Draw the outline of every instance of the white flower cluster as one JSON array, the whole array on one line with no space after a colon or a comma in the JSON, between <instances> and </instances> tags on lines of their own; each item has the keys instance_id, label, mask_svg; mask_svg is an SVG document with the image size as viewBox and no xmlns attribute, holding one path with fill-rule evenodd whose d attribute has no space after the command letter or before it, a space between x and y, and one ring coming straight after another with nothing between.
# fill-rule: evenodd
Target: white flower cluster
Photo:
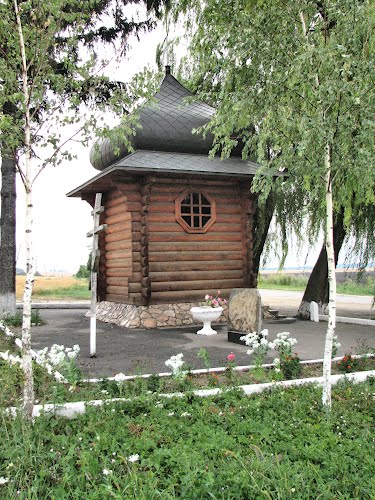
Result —
<instances>
[{"instance_id":1,"label":"white flower cluster","mask_svg":"<svg viewBox=\"0 0 375 500\"><path fill-rule=\"evenodd\" d=\"M125 374L121 372L114 376L114 381L118 383L118 384L122 384L127 378Z\"/></svg>"},{"instance_id":2,"label":"white flower cluster","mask_svg":"<svg viewBox=\"0 0 375 500\"><path fill-rule=\"evenodd\" d=\"M250 347L250 348L247 352L248 355L255 354L262 352L266 353L270 349L274 349L274 343L267 340L268 334L269 334L268 329L262 330L260 335L255 332L253 332L241 337L241 340L244 341L246 345Z\"/></svg>"},{"instance_id":3,"label":"white flower cluster","mask_svg":"<svg viewBox=\"0 0 375 500\"><path fill-rule=\"evenodd\" d=\"M281 363L279 358L274 358L273 363L275 368L274 369L276 373L280 373L281 371Z\"/></svg>"},{"instance_id":4,"label":"white flower cluster","mask_svg":"<svg viewBox=\"0 0 375 500\"><path fill-rule=\"evenodd\" d=\"M274 348L279 351L284 350L290 350L291 352L291 347L295 345L298 341L294 338L290 338L290 333L288 332L281 332L277 334L277 338L274 341Z\"/></svg>"},{"instance_id":5,"label":"white flower cluster","mask_svg":"<svg viewBox=\"0 0 375 500\"><path fill-rule=\"evenodd\" d=\"M38 351L36 359L37 363L41 365L46 367L51 366L55 368L59 367L66 362L76 359L80 351L79 345L75 345L71 348L66 348L62 345L54 344L50 349L47 347L42 350Z\"/></svg>"},{"instance_id":6,"label":"white flower cluster","mask_svg":"<svg viewBox=\"0 0 375 500\"><path fill-rule=\"evenodd\" d=\"M0 352L0 358L1 358L10 363L11 365L20 364L22 363L22 358L18 356L14 356L10 354L9 355L9 350L8 350L4 352Z\"/></svg>"},{"instance_id":7,"label":"white flower cluster","mask_svg":"<svg viewBox=\"0 0 375 500\"><path fill-rule=\"evenodd\" d=\"M13 337L14 337L14 333L6 326L4 322L0 320L0 329L4 332L6 336Z\"/></svg>"},{"instance_id":8,"label":"white flower cluster","mask_svg":"<svg viewBox=\"0 0 375 500\"><path fill-rule=\"evenodd\" d=\"M173 374L177 374L180 372L184 362L182 359L184 354L180 353L174 356L173 356L166 361L165 360L165 365L171 369Z\"/></svg>"}]
</instances>

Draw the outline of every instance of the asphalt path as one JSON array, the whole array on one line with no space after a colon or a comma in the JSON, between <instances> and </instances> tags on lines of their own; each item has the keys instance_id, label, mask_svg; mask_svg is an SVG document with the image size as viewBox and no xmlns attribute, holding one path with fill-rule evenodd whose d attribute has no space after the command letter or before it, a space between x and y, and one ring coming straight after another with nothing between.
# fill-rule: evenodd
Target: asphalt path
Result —
<instances>
[{"instance_id":1,"label":"asphalt path","mask_svg":"<svg viewBox=\"0 0 375 500\"><path fill-rule=\"evenodd\" d=\"M101 322L97 323L97 358L89 358L89 319L85 316L89 306L85 305L80 309L51 309L41 310L41 315L47 321L46 325L32 328L32 345L36 350L56 343L70 347L76 344L80 344L81 352L77 362L86 377L112 376L120 372L128 374L153 373L168 371L164 363L170 356L183 352L186 363L193 368L203 368L201 361L197 356L199 349L204 347L209 355L212 367L223 366L229 353L233 352L236 356L236 364L241 365L248 365L251 361L248 355L246 346L227 342L227 328L223 326L218 327L218 335L208 337L196 335L197 326L170 329L132 330ZM270 339L274 338L278 332L287 331L299 341L295 348L301 359L317 359L323 356L324 339L327 326L326 322L315 323L308 321L299 321L289 324L264 321L263 327L269 330ZM348 352L355 352L362 347L366 350L370 347L375 348L375 327L339 323L335 330L342 345L338 353L342 355ZM283 292L271 290L261 290L263 303L279 309L284 314L290 309L294 315L301 297L300 292ZM359 316L367 313L371 314L371 297L345 296L343 302L339 296L340 311L352 313L355 308ZM271 362L276 353L271 353L267 360Z\"/></svg>"},{"instance_id":2,"label":"asphalt path","mask_svg":"<svg viewBox=\"0 0 375 500\"><path fill-rule=\"evenodd\" d=\"M369 319L374 319L375 311L372 307L373 297L369 296L337 294L336 304L337 315L349 317ZM289 291L281 290L259 289L262 298L262 302L264 305L268 305L273 309L279 310L279 312L288 316L293 316L296 314L303 295L303 291Z\"/></svg>"}]
</instances>

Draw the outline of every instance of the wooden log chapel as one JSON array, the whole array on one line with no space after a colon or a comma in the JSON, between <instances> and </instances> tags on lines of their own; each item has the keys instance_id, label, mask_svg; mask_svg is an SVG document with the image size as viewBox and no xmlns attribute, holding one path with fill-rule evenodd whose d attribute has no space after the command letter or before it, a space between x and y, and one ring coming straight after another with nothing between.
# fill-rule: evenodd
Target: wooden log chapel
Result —
<instances>
[{"instance_id":1,"label":"wooden log chapel","mask_svg":"<svg viewBox=\"0 0 375 500\"><path fill-rule=\"evenodd\" d=\"M208 158L213 138L208 133L205 138L192 132L208 122L216 110L201 101L185 102L192 94L171 75L169 66L152 106L144 106L139 111L140 126L132 141L134 151L129 153L125 147L120 148L120 156L115 156L108 140L101 144L99 154L91 153L91 163L100 173L92 179L67 194L71 197L80 197L93 206L96 193L103 193L102 203L105 209L99 223L108 225L99 237L100 259L98 282L98 318L131 327L177 326L192 323L189 310L192 305L201 304L206 293L215 294L219 288L223 297L228 297L233 288L251 288L257 285L252 270L252 220L257 207L256 196L250 193L250 186L258 164L241 159L241 151L234 150L230 159Z\"/></svg>"}]
</instances>

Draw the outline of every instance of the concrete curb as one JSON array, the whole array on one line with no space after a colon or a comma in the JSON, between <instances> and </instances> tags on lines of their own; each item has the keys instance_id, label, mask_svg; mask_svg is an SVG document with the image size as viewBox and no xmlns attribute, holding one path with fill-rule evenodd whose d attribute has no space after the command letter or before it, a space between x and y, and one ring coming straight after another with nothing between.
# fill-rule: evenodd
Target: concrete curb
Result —
<instances>
[{"instance_id":1,"label":"concrete curb","mask_svg":"<svg viewBox=\"0 0 375 500\"><path fill-rule=\"evenodd\" d=\"M354 324L366 326L375 326L375 320L372 320L360 318L355 318L336 316L336 323L341 323ZM319 320L324 321L328 321L328 315L319 315Z\"/></svg>"},{"instance_id":2,"label":"concrete curb","mask_svg":"<svg viewBox=\"0 0 375 500\"><path fill-rule=\"evenodd\" d=\"M118 402L129 402L138 398L114 398L116 399L84 401L56 405L52 404L40 405L35 405L33 409L33 418L46 414L52 414L59 417L74 418L78 415L86 413L86 407L95 406L95 407ZM313 377L311 378L301 379L240 386L238 388L243 390L245 395L249 395L256 394L275 387L284 388L309 384L317 384L322 387L324 381L324 377ZM331 375L332 386L343 380L347 380L356 383L364 382L369 378L375 376L375 370L370 371L360 372L340 375ZM198 397L208 397L222 394L226 392L225 390L218 388L216 389L207 389L192 391ZM174 393L170 394L159 394L158 397L162 398L185 397L185 393ZM18 407L10 407L4 411L9 415L16 416L19 411Z\"/></svg>"},{"instance_id":3,"label":"concrete curb","mask_svg":"<svg viewBox=\"0 0 375 500\"><path fill-rule=\"evenodd\" d=\"M67 303L50 302L46 302L32 303L32 309L89 309L90 307L90 302L85 301L87 302L77 303L73 303L65 302ZM17 303L17 306L16 304L17 309L21 309L23 308L23 304L21 303Z\"/></svg>"}]
</instances>

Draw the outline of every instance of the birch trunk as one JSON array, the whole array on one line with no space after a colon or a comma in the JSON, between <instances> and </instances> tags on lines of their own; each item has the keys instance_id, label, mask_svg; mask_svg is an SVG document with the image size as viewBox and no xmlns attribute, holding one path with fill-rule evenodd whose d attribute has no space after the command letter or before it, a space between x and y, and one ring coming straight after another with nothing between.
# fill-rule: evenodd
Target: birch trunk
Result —
<instances>
[{"instance_id":1,"label":"birch trunk","mask_svg":"<svg viewBox=\"0 0 375 500\"><path fill-rule=\"evenodd\" d=\"M329 298L328 307L328 323L325 342L323 369L323 389L322 402L325 407L331 409L331 366L333 338L335 333L336 321L336 285L335 264L333 240L333 208L332 195L331 172L331 145L327 144L325 150L326 184L326 247L328 267Z\"/></svg>"},{"instance_id":2,"label":"birch trunk","mask_svg":"<svg viewBox=\"0 0 375 500\"><path fill-rule=\"evenodd\" d=\"M33 210L32 199L32 183L31 144L30 93L29 94L27 64L24 40L21 20L17 0L14 0L14 9L17 21L20 50L22 65L22 83L23 103L25 120L24 127L25 169L24 173L22 177L26 193L26 210L25 233L26 269L26 280L23 297L22 349L22 364L24 375L23 409L26 416L31 420L34 403L33 369L32 365L31 348L31 301L34 279L34 271L32 245Z\"/></svg>"}]
</instances>

